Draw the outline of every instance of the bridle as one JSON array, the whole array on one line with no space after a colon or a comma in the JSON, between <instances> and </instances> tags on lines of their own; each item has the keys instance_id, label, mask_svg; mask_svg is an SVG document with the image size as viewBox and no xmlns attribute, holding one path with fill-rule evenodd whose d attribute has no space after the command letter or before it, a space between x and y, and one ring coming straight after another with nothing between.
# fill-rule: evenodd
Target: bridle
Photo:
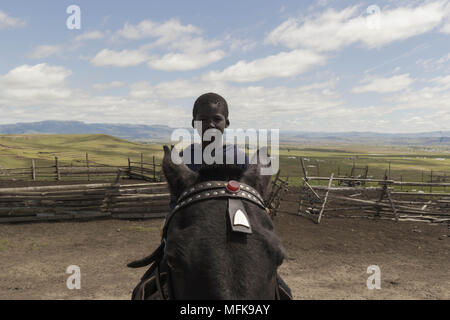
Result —
<instances>
[{"instance_id":1,"label":"bridle","mask_svg":"<svg viewBox=\"0 0 450 320\"><path fill-rule=\"evenodd\" d=\"M253 203L267 212L267 208L262 197L256 189L244 183L232 180L228 181L207 181L198 183L184 190L178 198L175 206L169 213L166 218L162 231L162 240L160 246L149 256L140 260L133 262L127 265L134 268L152 265L144 275L142 279L156 271L155 279L157 288L161 299L166 300L167 298L162 290L160 269L159 265L164 256L164 251L169 225L174 215L182 209L192 204L203 201L214 199L228 199L228 205L227 209L231 227L233 232L248 233L252 233L251 226L242 201ZM276 284L276 298L279 299L278 287Z\"/></svg>"},{"instance_id":2,"label":"bridle","mask_svg":"<svg viewBox=\"0 0 450 320\"><path fill-rule=\"evenodd\" d=\"M228 207L230 211L230 201L232 207L236 206L237 201L245 200L255 204L264 210L267 210L263 199L259 192L252 187L244 183L231 180L229 181L208 181L199 183L185 190L179 197L175 206L166 218L163 230L162 238L166 239L169 224L172 218L179 210L197 202L213 199L227 198L229 203ZM239 208L246 218L248 219L245 212L245 209ZM233 211L232 215L236 213Z\"/></svg>"}]
</instances>

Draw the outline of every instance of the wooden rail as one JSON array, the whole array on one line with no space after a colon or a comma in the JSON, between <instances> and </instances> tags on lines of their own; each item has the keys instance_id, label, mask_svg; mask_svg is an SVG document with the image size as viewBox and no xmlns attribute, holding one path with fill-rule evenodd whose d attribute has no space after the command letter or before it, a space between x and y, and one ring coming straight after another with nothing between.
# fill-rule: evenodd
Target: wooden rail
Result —
<instances>
[{"instance_id":1,"label":"wooden rail","mask_svg":"<svg viewBox=\"0 0 450 320\"><path fill-rule=\"evenodd\" d=\"M0 188L0 222L20 222L50 220L87 219L103 217L120 218L145 218L164 217L169 211L169 195L166 183L144 183L138 184L102 183L104 184L63 185L11 188Z\"/></svg>"},{"instance_id":2,"label":"wooden rail","mask_svg":"<svg viewBox=\"0 0 450 320\"><path fill-rule=\"evenodd\" d=\"M411 186L429 186L431 183L411 182L399 182L392 180L387 180L387 174L384 180L372 179L360 179L354 178L355 181L362 180L376 182L383 187L332 187L330 183L334 180L349 178L317 177L308 177L308 183L305 179L300 193L298 214L311 218L316 222L320 222L321 215L352 216L366 217L368 215L374 217L388 217L397 221L412 221L443 222L450 223L450 193L399 192L393 191L393 186L401 184ZM311 180L329 180L328 186L317 186L311 185ZM448 183L432 183L433 186L448 186Z\"/></svg>"},{"instance_id":3,"label":"wooden rail","mask_svg":"<svg viewBox=\"0 0 450 320\"><path fill-rule=\"evenodd\" d=\"M85 160L75 160L75 162L86 164L75 166L61 163L61 159L55 156L54 161L54 165L45 165L41 166L37 164L35 159L31 160L30 167L18 168L0 168L0 181L48 181L54 180L58 181L71 180L85 180L89 181L94 180L112 180L117 177L118 171L122 171L121 178L128 178L139 179L153 182L162 181L163 179L161 164L157 163L155 157L152 155L152 162L145 162L143 153L141 156L141 161L132 161L128 157L128 165L120 166L112 166L96 163L90 159L87 152Z\"/></svg>"}]
</instances>

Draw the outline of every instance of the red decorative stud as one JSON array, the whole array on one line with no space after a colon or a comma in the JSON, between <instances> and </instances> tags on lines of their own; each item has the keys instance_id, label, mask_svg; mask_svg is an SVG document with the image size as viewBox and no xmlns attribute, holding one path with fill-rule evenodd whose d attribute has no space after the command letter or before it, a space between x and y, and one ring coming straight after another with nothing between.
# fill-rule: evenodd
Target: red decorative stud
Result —
<instances>
[{"instance_id":1,"label":"red decorative stud","mask_svg":"<svg viewBox=\"0 0 450 320\"><path fill-rule=\"evenodd\" d=\"M226 188L227 190L231 192L235 192L239 191L240 187L240 185L237 181L231 180L227 183Z\"/></svg>"}]
</instances>

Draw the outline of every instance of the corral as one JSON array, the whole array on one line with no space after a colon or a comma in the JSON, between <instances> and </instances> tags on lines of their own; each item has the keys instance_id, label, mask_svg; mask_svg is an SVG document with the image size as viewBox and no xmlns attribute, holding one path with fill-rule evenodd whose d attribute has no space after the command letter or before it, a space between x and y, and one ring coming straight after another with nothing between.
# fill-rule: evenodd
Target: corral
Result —
<instances>
[{"instance_id":1,"label":"corral","mask_svg":"<svg viewBox=\"0 0 450 320\"><path fill-rule=\"evenodd\" d=\"M275 219L276 230L280 236L286 249L287 256L280 270L281 275L291 287L296 299L450 299L450 272L448 266L450 247L449 231L447 226L415 222L396 222L384 220L324 218L319 226L296 214L296 208L291 211L286 201ZM126 268L127 263L153 250L159 242L159 230L163 219L153 219L137 221L108 219L85 222L48 222L20 224L0 224L0 298L7 299L129 299L132 290L145 270ZM66 288L66 268L70 265L79 265L81 272L81 290ZM381 290L370 290L365 286L369 275L366 271L369 265L378 265L381 270Z\"/></svg>"},{"instance_id":2,"label":"corral","mask_svg":"<svg viewBox=\"0 0 450 320\"><path fill-rule=\"evenodd\" d=\"M155 160L146 162L141 155L128 162L128 166L118 166L108 169L109 180L101 180L102 175L95 176L95 167L86 160L84 168L72 169L67 165L59 167L56 161L48 164L51 181L39 181L39 174L34 182L32 165L25 174L27 181L1 181L3 191L0 215L4 222L15 222L0 224L0 266L3 271L0 277L0 299L129 299L131 292L145 270L127 269L127 263L152 251L159 243L160 228L167 209L168 194L165 185L158 182L160 177ZM376 186L351 186L339 183L339 174L333 186L327 187L330 177L322 177L322 183L310 185L320 198L317 209L325 202L322 219L318 225L298 214L308 210L315 214L302 200L311 191L307 185L297 181L302 176L298 159L294 159L298 173L289 178L288 192L284 193L288 180L285 176L277 176L278 185L273 183L273 201L270 206L276 214L274 223L286 249L286 258L279 272L291 287L296 299L450 299L450 272L448 266L450 247L448 223L426 223L413 221L394 221L395 214L388 199L379 199L384 186L396 187L393 183L384 181ZM425 199L419 199L411 192L405 196L413 195L411 201L421 210L422 220L433 221L430 211L448 207L445 193L439 201L430 201L446 189L439 190L437 185L433 185L433 195L421 194ZM65 284L69 275L65 272L69 265L78 265L81 271L81 289L69 290ZM377 265L381 270L381 290L369 290L366 285L368 276L367 267ZM399 198L405 190L390 190L401 220L408 200ZM373 193L365 199L371 203L358 203L347 198L365 201L358 190L366 190ZM71 172L85 181L74 181L62 172ZM283 173L296 171L282 166ZM340 178L344 181L361 178ZM324 201L327 191L330 202ZM343 191L345 199L338 199ZM436 182L441 184L445 188L445 182Z\"/></svg>"}]
</instances>

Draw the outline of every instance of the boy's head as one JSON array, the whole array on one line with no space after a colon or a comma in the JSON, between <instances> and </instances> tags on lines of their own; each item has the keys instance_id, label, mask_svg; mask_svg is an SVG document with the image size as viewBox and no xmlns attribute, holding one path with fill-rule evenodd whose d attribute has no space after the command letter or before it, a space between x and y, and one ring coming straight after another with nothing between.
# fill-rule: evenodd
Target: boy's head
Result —
<instances>
[{"instance_id":1,"label":"boy's head","mask_svg":"<svg viewBox=\"0 0 450 320\"><path fill-rule=\"evenodd\" d=\"M225 99L219 95L215 93L206 93L197 98L194 104L193 110L193 114L192 127L194 127L194 121L202 121L202 138L205 131L211 128L217 129L223 133L224 129L228 127L230 123L228 119L228 107L227 103Z\"/></svg>"}]
</instances>

